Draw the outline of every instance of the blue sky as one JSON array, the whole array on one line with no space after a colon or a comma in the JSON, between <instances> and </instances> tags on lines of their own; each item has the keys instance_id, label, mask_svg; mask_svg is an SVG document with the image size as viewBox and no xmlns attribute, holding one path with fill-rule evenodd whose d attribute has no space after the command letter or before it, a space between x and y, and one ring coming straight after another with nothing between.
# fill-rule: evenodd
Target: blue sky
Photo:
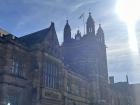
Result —
<instances>
[{"instance_id":1,"label":"blue sky","mask_svg":"<svg viewBox=\"0 0 140 105\"><path fill-rule=\"evenodd\" d=\"M86 13L86 17L88 14L89 8L92 13L92 15L96 23L96 29L98 28L98 24L101 23L104 30L105 34L107 49L108 61L108 65L109 75L114 75L115 77L115 81L125 81L125 75L128 74L130 82L133 83L140 83L140 57L135 55L136 54L131 54L131 52L128 45L128 38L127 27L119 18L115 12L115 7L117 0L1 0L0 7L0 27L17 36L22 36L32 32L37 31L41 29L46 28L49 26L51 21L54 21L60 43L62 43L63 35L63 29L65 24L66 18L67 17L68 17L70 25L71 25L73 36L78 28L79 27L83 33L83 28L82 21L77 18L84 12ZM139 23L137 23L136 27L138 43L140 44L140 40Z\"/></svg>"}]
</instances>

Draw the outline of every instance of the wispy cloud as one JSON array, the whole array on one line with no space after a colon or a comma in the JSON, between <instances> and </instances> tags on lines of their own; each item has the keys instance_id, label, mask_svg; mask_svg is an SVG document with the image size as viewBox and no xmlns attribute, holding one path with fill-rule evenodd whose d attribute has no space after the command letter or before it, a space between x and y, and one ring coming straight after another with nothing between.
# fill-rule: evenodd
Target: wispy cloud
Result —
<instances>
[{"instance_id":1,"label":"wispy cloud","mask_svg":"<svg viewBox=\"0 0 140 105\"><path fill-rule=\"evenodd\" d=\"M80 1L76 0L79 2L75 3L76 4L72 6L71 9L72 12L75 11L80 8L86 5L91 4L96 5L94 4L100 1L101 0L78 0ZM89 9L90 9L90 8L89 7Z\"/></svg>"}]
</instances>

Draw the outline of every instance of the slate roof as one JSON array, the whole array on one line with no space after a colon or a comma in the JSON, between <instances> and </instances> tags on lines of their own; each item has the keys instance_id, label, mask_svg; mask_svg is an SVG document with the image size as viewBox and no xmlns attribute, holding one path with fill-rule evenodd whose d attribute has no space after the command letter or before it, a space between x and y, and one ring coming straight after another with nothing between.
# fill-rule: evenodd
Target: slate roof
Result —
<instances>
[{"instance_id":1,"label":"slate roof","mask_svg":"<svg viewBox=\"0 0 140 105\"><path fill-rule=\"evenodd\" d=\"M50 29L50 27L45 29L29 34L25 36L20 37L18 40L20 43L25 44L30 46L31 45L35 44L36 43L40 43L46 36L46 34L47 36Z\"/></svg>"},{"instance_id":2,"label":"slate roof","mask_svg":"<svg viewBox=\"0 0 140 105\"><path fill-rule=\"evenodd\" d=\"M43 41L50 31L55 31L54 23L52 21L51 24L49 28L43 29L39 31L26 35L19 38L18 37L18 42L22 44L30 46L37 43L41 43Z\"/></svg>"}]
</instances>

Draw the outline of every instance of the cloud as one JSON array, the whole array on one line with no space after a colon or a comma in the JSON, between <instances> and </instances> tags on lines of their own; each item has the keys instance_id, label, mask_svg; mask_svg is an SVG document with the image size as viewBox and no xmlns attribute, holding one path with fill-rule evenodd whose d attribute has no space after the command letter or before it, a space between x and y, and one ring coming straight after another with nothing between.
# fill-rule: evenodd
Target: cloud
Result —
<instances>
[{"instance_id":1,"label":"cloud","mask_svg":"<svg viewBox=\"0 0 140 105\"><path fill-rule=\"evenodd\" d=\"M79 0L80 1L76 0L79 1L74 5L71 7L71 11L73 12L86 5L90 4L94 4L100 1L101 0L81 0L83 1ZM90 8L89 7L89 9L90 9Z\"/></svg>"}]
</instances>

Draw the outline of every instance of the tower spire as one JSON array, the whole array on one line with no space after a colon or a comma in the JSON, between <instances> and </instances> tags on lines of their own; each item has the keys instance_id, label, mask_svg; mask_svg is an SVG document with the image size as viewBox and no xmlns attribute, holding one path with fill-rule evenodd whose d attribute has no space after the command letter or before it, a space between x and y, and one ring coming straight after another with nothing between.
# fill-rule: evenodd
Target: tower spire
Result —
<instances>
[{"instance_id":1,"label":"tower spire","mask_svg":"<svg viewBox=\"0 0 140 105\"><path fill-rule=\"evenodd\" d=\"M89 8L89 14L91 14L91 8Z\"/></svg>"},{"instance_id":2,"label":"tower spire","mask_svg":"<svg viewBox=\"0 0 140 105\"><path fill-rule=\"evenodd\" d=\"M104 32L101 26L101 24L99 24L99 28L98 28L96 36L97 36L98 41L104 44L105 40L104 39Z\"/></svg>"},{"instance_id":3,"label":"tower spire","mask_svg":"<svg viewBox=\"0 0 140 105\"><path fill-rule=\"evenodd\" d=\"M88 35L94 35L95 37L95 23L91 15L91 12L89 12L89 16L87 20L86 27L87 36Z\"/></svg>"},{"instance_id":4,"label":"tower spire","mask_svg":"<svg viewBox=\"0 0 140 105\"><path fill-rule=\"evenodd\" d=\"M70 42L71 38L71 27L70 27L68 19L66 19L66 24L64 28L64 43Z\"/></svg>"},{"instance_id":5,"label":"tower spire","mask_svg":"<svg viewBox=\"0 0 140 105\"><path fill-rule=\"evenodd\" d=\"M91 12L89 10L89 16L91 16Z\"/></svg>"},{"instance_id":6,"label":"tower spire","mask_svg":"<svg viewBox=\"0 0 140 105\"><path fill-rule=\"evenodd\" d=\"M128 75L126 75L126 80L128 84L129 82Z\"/></svg>"},{"instance_id":7,"label":"tower spire","mask_svg":"<svg viewBox=\"0 0 140 105\"><path fill-rule=\"evenodd\" d=\"M68 23L68 17L66 17L66 23Z\"/></svg>"},{"instance_id":8,"label":"tower spire","mask_svg":"<svg viewBox=\"0 0 140 105\"><path fill-rule=\"evenodd\" d=\"M77 31L77 35L76 33L75 38L76 40L80 40L81 38L81 33L79 29Z\"/></svg>"}]
</instances>

